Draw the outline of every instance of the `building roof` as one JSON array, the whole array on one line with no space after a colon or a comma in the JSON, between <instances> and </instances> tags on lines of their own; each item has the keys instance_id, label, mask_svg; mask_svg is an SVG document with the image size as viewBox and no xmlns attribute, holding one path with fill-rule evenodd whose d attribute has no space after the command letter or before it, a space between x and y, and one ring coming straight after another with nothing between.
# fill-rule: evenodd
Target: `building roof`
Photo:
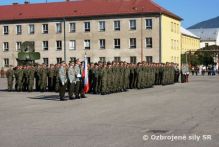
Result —
<instances>
[{"instance_id":1,"label":"building roof","mask_svg":"<svg viewBox=\"0 0 219 147\"><path fill-rule=\"evenodd\" d=\"M218 37L219 33L219 28L211 28L207 29L189 29L189 31L190 31L201 38L202 41L216 41Z\"/></svg>"},{"instance_id":2,"label":"building roof","mask_svg":"<svg viewBox=\"0 0 219 147\"><path fill-rule=\"evenodd\" d=\"M197 36L188 30L182 27L181 28L181 33L185 35L190 36L196 38L201 38Z\"/></svg>"},{"instance_id":3,"label":"building roof","mask_svg":"<svg viewBox=\"0 0 219 147\"><path fill-rule=\"evenodd\" d=\"M178 20L182 20L182 18L163 8L151 0L81 0L77 1L73 1L57 2L46 3L24 4L16 4L0 6L0 21L8 21L23 20L46 19L59 19L63 18L82 17L88 17L116 15L116 16L120 15L143 14L164 14L169 16Z\"/></svg>"}]
</instances>

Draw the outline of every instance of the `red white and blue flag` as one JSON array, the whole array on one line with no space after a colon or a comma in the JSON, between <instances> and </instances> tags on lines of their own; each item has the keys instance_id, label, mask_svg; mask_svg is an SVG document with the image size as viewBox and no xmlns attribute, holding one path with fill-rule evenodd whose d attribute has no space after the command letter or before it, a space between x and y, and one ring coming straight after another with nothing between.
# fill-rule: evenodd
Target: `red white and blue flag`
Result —
<instances>
[{"instance_id":1,"label":"red white and blue flag","mask_svg":"<svg viewBox=\"0 0 219 147\"><path fill-rule=\"evenodd\" d=\"M83 74L84 80L84 91L86 94L89 90L89 82L88 69L88 65L87 67L88 64L87 57L85 53L84 62Z\"/></svg>"}]
</instances>

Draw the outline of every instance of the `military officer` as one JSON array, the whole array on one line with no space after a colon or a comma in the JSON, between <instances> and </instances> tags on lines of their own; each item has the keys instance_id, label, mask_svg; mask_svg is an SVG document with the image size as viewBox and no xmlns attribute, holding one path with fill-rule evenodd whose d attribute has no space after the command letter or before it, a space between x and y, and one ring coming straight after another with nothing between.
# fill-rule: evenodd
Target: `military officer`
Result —
<instances>
[{"instance_id":1,"label":"military officer","mask_svg":"<svg viewBox=\"0 0 219 147\"><path fill-rule=\"evenodd\" d=\"M76 61L76 64L74 68L75 70L76 76L76 80L75 93L75 97L76 99L80 99L82 97L79 96L81 93L82 88L81 90L82 78L82 76L81 63L78 58Z\"/></svg>"},{"instance_id":2,"label":"military officer","mask_svg":"<svg viewBox=\"0 0 219 147\"><path fill-rule=\"evenodd\" d=\"M54 82L55 68L53 64L51 64L49 69L48 70L48 91L51 91L49 92L54 91L54 86L55 88L54 84L56 84Z\"/></svg>"},{"instance_id":3,"label":"military officer","mask_svg":"<svg viewBox=\"0 0 219 147\"><path fill-rule=\"evenodd\" d=\"M63 97L65 97L66 88L67 84L67 80L66 71L67 73L66 68L66 63L64 62L62 62L60 67L59 70L59 91L60 101L64 101L67 100Z\"/></svg>"},{"instance_id":4,"label":"military officer","mask_svg":"<svg viewBox=\"0 0 219 147\"><path fill-rule=\"evenodd\" d=\"M68 79L68 89L69 99L72 100L76 98L73 96L75 90L76 78L76 74L74 66L74 63L72 62L70 62L67 74L68 76L67 75Z\"/></svg>"}]
</instances>

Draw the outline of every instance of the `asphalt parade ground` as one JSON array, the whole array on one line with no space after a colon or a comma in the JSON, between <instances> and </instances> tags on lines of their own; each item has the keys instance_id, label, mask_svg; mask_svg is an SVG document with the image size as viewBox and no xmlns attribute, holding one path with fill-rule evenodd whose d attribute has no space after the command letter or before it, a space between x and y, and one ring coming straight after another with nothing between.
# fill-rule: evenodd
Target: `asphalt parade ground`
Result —
<instances>
[{"instance_id":1,"label":"asphalt parade ground","mask_svg":"<svg viewBox=\"0 0 219 147\"><path fill-rule=\"evenodd\" d=\"M126 92L103 96L99 95L87 95L88 98L63 102L59 101L58 93L49 92L45 93L35 92L31 93L25 92L6 92L6 79L0 79L0 147L219 147L219 76L212 77L204 76L206 77L199 76L190 78L190 83L165 86L156 86L153 88L141 90L130 90Z\"/></svg>"}]
</instances>

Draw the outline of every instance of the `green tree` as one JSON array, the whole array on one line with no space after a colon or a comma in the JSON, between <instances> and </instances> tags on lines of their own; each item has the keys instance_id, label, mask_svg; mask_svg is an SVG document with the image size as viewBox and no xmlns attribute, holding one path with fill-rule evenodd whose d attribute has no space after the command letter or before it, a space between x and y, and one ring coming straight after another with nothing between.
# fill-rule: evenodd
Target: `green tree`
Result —
<instances>
[{"instance_id":1,"label":"green tree","mask_svg":"<svg viewBox=\"0 0 219 147\"><path fill-rule=\"evenodd\" d=\"M201 64L207 67L209 65L213 65L214 63L214 61L213 54L209 52L200 52L199 51L198 56L200 63Z\"/></svg>"}]
</instances>

